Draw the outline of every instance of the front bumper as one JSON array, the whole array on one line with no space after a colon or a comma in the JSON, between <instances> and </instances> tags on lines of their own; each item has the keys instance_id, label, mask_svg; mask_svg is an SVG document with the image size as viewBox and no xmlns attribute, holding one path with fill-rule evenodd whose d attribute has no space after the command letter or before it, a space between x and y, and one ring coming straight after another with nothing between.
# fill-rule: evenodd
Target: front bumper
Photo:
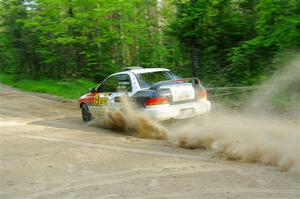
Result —
<instances>
[{"instance_id":1,"label":"front bumper","mask_svg":"<svg viewBox=\"0 0 300 199\"><path fill-rule=\"evenodd\" d=\"M208 113L211 109L211 105L210 101L206 100L201 100L182 104L172 105L167 104L165 105L148 106L142 110L152 118L159 121L173 119L181 119L190 118L199 115ZM184 111L188 109L188 112Z\"/></svg>"}]
</instances>

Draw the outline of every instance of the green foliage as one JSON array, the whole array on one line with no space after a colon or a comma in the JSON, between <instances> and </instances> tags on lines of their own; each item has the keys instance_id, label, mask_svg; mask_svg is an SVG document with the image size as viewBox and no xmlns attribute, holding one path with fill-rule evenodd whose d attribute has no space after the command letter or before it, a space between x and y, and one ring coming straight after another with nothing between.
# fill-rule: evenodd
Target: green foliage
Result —
<instances>
[{"instance_id":1,"label":"green foliage","mask_svg":"<svg viewBox=\"0 0 300 199\"><path fill-rule=\"evenodd\" d=\"M23 79L19 80L14 75L4 74L0 74L0 82L22 89L26 91L36 92L43 93L47 93L63 97L69 99L78 99L78 97L86 93L87 93L87 88L91 88L96 86L97 84L93 82L86 80L82 79L76 80L57 80L42 78L38 80L27 79Z\"/></svg>"},{"instance_id":2,"label":"green foliage","mask_svg":"<svg viewBox=\"0 0 300 199\"><path fill-rule=\"evenodd\" d=\"M54 79L85 78L99 82L110 74L117 71L126 66L158 67L163 66L171 69L182 76L198 76L207 85L251 85L266 79L275 69L272 61L279 53L288 49L300 49L300 1L294 0L165 0L28 0L0 0L0 72L14 73L18 79L27 78L38 79L45 77Z\"/></svg>"},{"instance_id":3,"label":"green foliage","mask_svg":"<svg viewBox=\"0 0 300 199\"><path fill-rule=\"evenodd\" d=\"M258 1L254 0L231 1L225 0L176 0L176 5L178 9L176 20L172 23L173 33L184 46L183 51L188 52L192 52L195 48L198 52L196 58L188 54L187 59L194 61L198 61L192 59L198 59L199 64L196 66L197 74L208 83L214 85L248 85L254 84L263 80L271 73L275 70L273 66L272 61L278 53L290 48L300 48L300 5L299 1L291 0L262 0Z\"/></svg>"},{"instance_id":4,"label":"green foliage","mask_svg":"<svg viewBox=\"0 0 300 199\"><path fill-rule=\"evenodd\" d=\"M175 57L170 54L177 51L177 45L170 45L171 38L163 35L162 22L168 22L167 18L170 17L170 13L163 8L159 7L156 1L132 0L88 0L84 1L72 0L36 0L32 1L12 0L7 0L0 5L3 11L0 16L3 21L1 39L7 41L4 47L5 51L10 48L15 51L11 53L18 64L10 64L14 66L14 72L21 76L25 74L37 79L41 76L47 76L51 78L59 78L84 77L95 80L99 80L116 71L125 66L140 65L147 67L152 66L163 66L174 67L181 55ZM7 68L12 68L7 64L3 64ZM3 56L1 53L1 59L8 59Z\"/></svg>"}]
</instances>

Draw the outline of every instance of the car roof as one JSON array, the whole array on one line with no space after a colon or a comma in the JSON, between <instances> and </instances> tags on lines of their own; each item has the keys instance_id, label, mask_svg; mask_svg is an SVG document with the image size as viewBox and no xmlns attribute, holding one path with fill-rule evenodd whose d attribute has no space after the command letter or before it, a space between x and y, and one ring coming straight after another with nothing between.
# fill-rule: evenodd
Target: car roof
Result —
<instances>
[{"instance_id":1,"label":"car roof","mask_svg":"<svg viewBox=\"0 0 300 199\"><path fill-rule=\"evenodd\" d=\"M163 68L139 68L137 69L127 70L120 72L112 74L114 75L123 74L127 74L132 73L136 74L149 73L153 72L166 71L170 71L169 69Z\"/></svg>"}]
</instances>

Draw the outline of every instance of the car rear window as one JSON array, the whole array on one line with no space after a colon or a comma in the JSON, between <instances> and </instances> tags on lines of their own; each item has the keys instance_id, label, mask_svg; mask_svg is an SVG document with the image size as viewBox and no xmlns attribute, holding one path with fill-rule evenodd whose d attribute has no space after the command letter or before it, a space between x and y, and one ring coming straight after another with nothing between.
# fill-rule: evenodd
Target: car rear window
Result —
<instances>
[{"instance_id":1,"label":"car rear window","mask_svg":"<svg viewBox=\"0 0 300 199\"><path fill-rule=\"evenodd\" d=\"M159 72L144 73L138 74L136 75L141 88L149 88L155 83L163 81L174 80L178 79L180 78L173 73L169 71L157 71Z\"/></svg>"}]
</instances>

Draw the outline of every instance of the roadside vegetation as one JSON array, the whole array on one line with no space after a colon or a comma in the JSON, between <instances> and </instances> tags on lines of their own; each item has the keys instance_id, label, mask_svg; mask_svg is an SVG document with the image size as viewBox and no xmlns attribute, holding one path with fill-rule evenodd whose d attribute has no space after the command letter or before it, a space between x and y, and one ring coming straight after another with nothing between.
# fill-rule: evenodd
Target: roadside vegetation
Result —
<instances>
[{"instance_id":1,"label":"roadside vegetation","mask_svg":"<svg viewBox=\"0 0 300 199\"><path fill-rule=\"evenodd\" d=\"M16 76L11 74L0 74L0 82L26 91L43 93L47 93L69 99L78 99L78 96L80 96L86 93L88 88L92 88L96 85L95 83L87 80L81 79L76 79L56 80L44 78L41 78L37 80L29 79L27 78L19 80L16 80Z\"/></svg>"},{"instance_id":2,"label":"roadside vegetation","mask_svg":"<svg viewBox=\"0 0 300 199\"><path fill-rule=\"evenodd\" d=\"M207 86L246 86L257 85L271 76L282 65L274 64L274 58L288 49L299 50L300 46L300 1L292 0L176 0L90 0L83 1L67 0L0 0L0 69L2 82L28 90L51 93L62 96L74 98L89 87L93 81L98 83L108 75L128 66L157 67L164 67L172 69L175 73L183 77L197 76Z\"/></svg>"}]
</instances>

